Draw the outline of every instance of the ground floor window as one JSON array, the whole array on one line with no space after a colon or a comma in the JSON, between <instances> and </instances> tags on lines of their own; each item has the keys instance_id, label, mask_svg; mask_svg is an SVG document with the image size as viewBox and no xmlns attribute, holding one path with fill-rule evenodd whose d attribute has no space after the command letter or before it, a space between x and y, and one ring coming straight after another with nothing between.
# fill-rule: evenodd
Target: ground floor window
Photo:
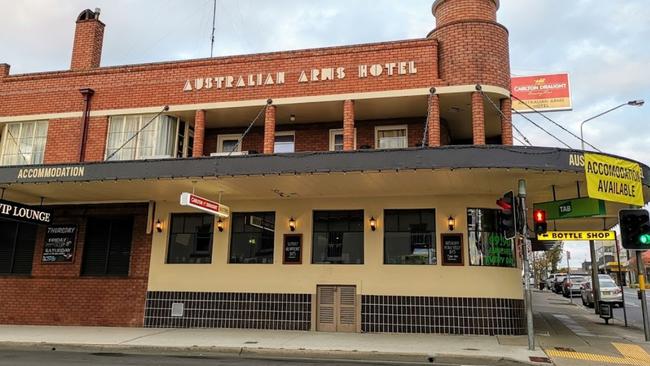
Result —
<instances>
[{"instance_id":1,"label":"ground floor window","mask_svg":"<svg viewBox=\"0 0 650 366\"><path fill-rule=\"evenodd\" d=\"M132 241L133 223L133 217L88 217L86 224L86 233L83 251L82 275L93 276L128 276Z\"/></svg>"},{"instance_id":2,"label":"ground floor window","mask_svg":"<svg viewBox=\"0 0 650 366\"><path fill-rule=\"evenodd\" d=\"M171 264L192 263L211 263L214 216L207 214L173 214L171 218L170 234L167 259L167 263Z\"/></svg>"},{"instance_id":3,"label":"ground floor window","mask_svg":"<svg viewBox=\"0 0 650 366\"><path fill-rule=\"evenodd\" d=\"M346 211L314 211L313 216L313 238L312 263L317 264L364 264L364 227L363 223L364 219L364 210L348 210Z\"/></svg>"},{"instance_id":4,"label":"ground floor window","mask_svg":"<svg viewBox=\"0 0 650 366\"><path fill-rule=\"evenodd\" d=\"M499 214L499 210L493 209L469 208L467 211L469 254L470 260L470 265L485 266L510 267L516 266L513 241L505 238L503 234L498 232L497 227L497 222Z\"/></svg>"},{"instance_id":5,"label":"ground floor window","mask_svg":"<svg viewBox=\"0 0 650 366\"><path fill-rule=\"evenodd\" d=\"M256 212L254 213L233 213L231 223L232 229L231 233L230 254L230 258L229 263L273 263L275 230L275 212Z\"/></svg>"},{"instance_id":6,"label":"ground floor window","mask_svg":"<svg viewBox=\"0 0 650 366\"><path fill-rule=\"evenodd\" d=\"M13 222L12 221L0 220L0 274L23 274L27 275L31 274L37 227L35 225Z\"/></svg>"},{"instance_id":7,"label":"ground floor window","mask_svg":"<svg viewBox=\"0 0 650 366\"><path fill-rule=\"evenodd\" d=\"M384 210L384 264L436 264L437 260L436 256L435 209L407 209L403 210Z\"/></svg>"}]
</instances>

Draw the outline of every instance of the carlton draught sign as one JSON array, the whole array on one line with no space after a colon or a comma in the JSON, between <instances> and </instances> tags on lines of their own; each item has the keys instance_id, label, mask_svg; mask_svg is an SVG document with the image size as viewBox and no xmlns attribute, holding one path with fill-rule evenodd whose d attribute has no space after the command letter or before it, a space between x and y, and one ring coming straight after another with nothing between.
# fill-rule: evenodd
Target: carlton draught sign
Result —
<instances>
[{"instance_id":1,"label":"carlton draught sign","mask_svg":"<svg viewBox=\"0 0 650 366\"><path fill-rule=\"evenodd\" d=\"M511 78L512 102L512 108L518 112L532 112L533 110L542 111L550 111L571 110L572 108L570 93L569 74L550 74L548 75L528 76Z\"/></svg>"}]
</instances>

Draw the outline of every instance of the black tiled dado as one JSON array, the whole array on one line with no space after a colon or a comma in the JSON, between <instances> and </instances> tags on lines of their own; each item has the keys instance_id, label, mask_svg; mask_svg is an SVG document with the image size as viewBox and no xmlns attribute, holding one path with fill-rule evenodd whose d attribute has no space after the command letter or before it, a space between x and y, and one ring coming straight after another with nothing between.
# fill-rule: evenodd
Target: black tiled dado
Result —
<instances>
[{"instance_id":1,"label":"black tiled dado","mask_svg":"<svg viewBox=\"0 0 650 366\"><path fill-rule=\"evenodd\" d=\"M362 312L361 316L363 332L395 333L438 333L472 335L520 335L525 334L525 312L523 300L509 299L461 298L434 297L362 295Z\"/></svg>"},{"instance_id":2,"label":"black tiled dado","mask_svg":"<svg viewBox=\"0 0 650 366\"><path fill-rule=\"evenodd\" d=\"M239 328L293 330L309 330L311 323L311 294L279 294L192 292L172 292L159 291L148 292L145 311L145 327L166 328ZM183 311L182 316L172 316L172 306L175 302L183 304Z\"/></svg>"}]
</instances>

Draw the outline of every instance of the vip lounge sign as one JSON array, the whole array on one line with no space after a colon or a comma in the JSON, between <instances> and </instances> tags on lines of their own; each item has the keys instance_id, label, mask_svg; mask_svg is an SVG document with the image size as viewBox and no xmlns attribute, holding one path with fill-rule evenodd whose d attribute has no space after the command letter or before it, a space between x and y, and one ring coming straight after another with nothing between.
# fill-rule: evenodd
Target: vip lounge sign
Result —
<instances>
[{"instance_id":1,"label":"vip lounge sign","mask_svg":"<svg viewBox=\"0 0 650 366\"><path fill-rule=\"evenodd\" d=\"M29 206L14 202L4 200L0 200L0 218L27 223L45 225L49 225L52 220L51 212L46 210L41 207L37 207Z\"/></svg>"},{"instance_id":2,"label":"vip lounge sign","mask_svg":"<svg viewBox=\"0 0 650 366\"><path fill-rule=\"evenodd\" d=\"M224 205L196 195L189 193L185 192L180 195L180 204L183 206L191 207L208 213L214 215L225 218L229 217L230 213L230 208Z\"/></svg>"},{"instance_id":3,"label":"vip lounge sign","mask_svg":"<svg viewBox=\"0 0 650 366\"><path fill-rule=\"evenodd\" d=\"M585 153L584 158L585 171L588 193L589 197L609 201L639 206L644 206L643 186L642 182L643 178L643 173L639 164L634 162L599 154Z\"/></svg>"}]
</instances>

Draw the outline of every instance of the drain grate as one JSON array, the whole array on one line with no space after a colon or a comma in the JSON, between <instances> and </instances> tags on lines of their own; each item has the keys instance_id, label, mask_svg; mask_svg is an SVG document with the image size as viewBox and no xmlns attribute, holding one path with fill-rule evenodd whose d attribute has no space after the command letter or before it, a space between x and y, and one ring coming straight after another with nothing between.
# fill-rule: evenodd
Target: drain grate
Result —
<instances>
[{"instance_id":1,"label":"drain grate","mask_svg":"<svg viewBox=\"0 0 650 366\"><path fill-rule=\"evenodd\" d=\"M529 357L529 358L531 362L542 363L547 363L551 364L552 363L550 359L546 357L532 356Z\"/></svg>"}]
</instances>

